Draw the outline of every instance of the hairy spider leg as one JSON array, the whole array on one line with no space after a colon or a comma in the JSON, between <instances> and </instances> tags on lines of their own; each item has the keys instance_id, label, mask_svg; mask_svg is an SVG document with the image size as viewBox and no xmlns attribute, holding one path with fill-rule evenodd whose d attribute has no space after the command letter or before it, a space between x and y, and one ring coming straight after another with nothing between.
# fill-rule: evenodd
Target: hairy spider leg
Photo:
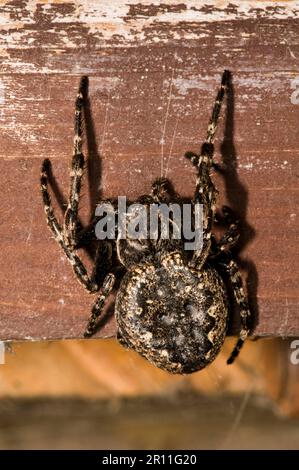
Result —
<instances>
[{"instance_id":1,"label":"hairy spider leg","mask_svg":"<svg viewBox=\"0 0 299 470\"><path fill-rule=\"evenodd\" d=\"M65 214L63 230L55 216L48 188L48 183L51 166L51 162L47 159L42 163L41 184L41 188L45 211L47 218L47 222L57 241L64 251L71 264L79 282L91 293L98 292L100 287L97 281L103 280L100 294L92 308L91 317L84 336L90 336L94 331L97 320L102 310L106 298L113 288L115 281L115 276L111 273L105 275L105 271L100 262L104 256L107 262L106 270L111 267L111 247L106 245L97 249L95 264L90 278L85 267L78 255L76 254L77 236L78 209L80 193L84 164L84 157L82 153L82 111L84 95L83 95L86 84L86 79L84 76L80 82L79 90L76 101L74 151L72 162L70 190L68 207Z\"/></svg>"},{"instance_id":2,"label":"hairy spider leg","mask_svg":"<svg viewBox=\"0 0 299 470\"><path fill-rule=\"evenodd\" d=\"M82 179L85 162L83 153L82 152L82 115L84 99L84 95L87 84L87 77L82 77L80 83L75 105L74 132L74 147L71 168L71 174L68 205L64 217L64 236L66 244L75 247L77 239L78 216L78 212L80 193L82 183Z\"/></svg>"},{"instance_id":3,"label":"hairy spider leg","mask_svg":"<svg viewBox=\"0 0 299 470\"><path fill-rule=\"evenodd\" d=\"M214 146L213 144L222 103L229 79L229 72L225 70L222 77L221 85L218 91L208 128L206 140L202 147L201 153L198 157L193 153L188 152L186 155L197 168L198 172L197 174L196 187L194 197L194 204L198 203L203 205L203 245L201 250L195 250L191 261L190 265L199 269L203 266L209 254L211 246L211 232L215 211L217 191L210 177L210 172L213 162Z\"/></svg>"},{"instance_id":4,"label":"hairy spider leg","mask_svg":"<svg viewBox=\"0 0 299 470\"><path fill-rule=\"evenodd\" d=\"M76 230L77 226L79 197L84 164L84 157L82 153L82 110L84 95L84 91L86 87L87 78L82 76L76 101L75 120L74 154L72 161L70 193L68 206L65 214L63 230L55 217L48 188L48 183L51 166L51 162L47 159L42 163L41 186L42 195L48 224L54 235L56 240L63 249L73 268L74 273L81 284L91 293L99 291L99 286L93 277L90 278L84 265L75 251L76 245ZM98 264L98 256L94 262Z\"/></svg>"},{"instance_id":5,"label":"hairy spider leg","mask_svg":"<svg viewBox=\"0 0 299 470\"><path fill-rule=\"evenodd\" d=\"M244 291L242 278L238 267L236 262L232 259L228 259L228 262L223 264L229 276L233 291L235 299L240 311L241 329L239 333L239 337L235 346L232 352L227 361L227 364L232 364L239 353L246 339L249 335L251 330L250 324L251 320L251 314L248 303L247 298Z\"/></svg>"},{"instance_id":6,"label":"hairy spider leg","mask_svg":"<svg viewBox=\"0 0 299 470\"><path fill-rule=\"evenodd\" d=\"M62 229L55 216L48 188L48 183L51 166L51 162L47 159L45 159L42 165L41 178L40 180L42 196L48 225L54 235L56 241L60 244L72 266L75 273L80 283L90 292L98 292L98 285L89 278L87 271L81 260L77 255L72 247L65 243Z\"/></svg>"},{"instance_id":7,"label":"hairy spider leg","mask_svg":"<svg viewBox=\"0 0 299 470\"><path fill-rule=\"evenodd\" d=\"M151 194L154 200L154 202L160 202L164 201L166 195L169 195L169 182L167 178L157 178L152 185L152 187Z\"/></svg>"},{"instance_id":8,"label":"hairy spider leg","mask_svg":"<svg viewBox=\"0 0 299 470\"><path fill-rule=\"evenodd\" d=\"M101 292L94 304L92 308L91 315L88 324L84 333L84 337L88 337L92 336L94 332L96 327L97 321L102 312L103 307L106 299L111 292L114 286L115 282L115 277L113 273L109 273L105 278L102 285Z\"/></svg>"},{"instance_id":9,"label":"hairy spider leg","mask_svg":"<svg viewBox=\"0 0 299 470\"><path fill-rule=\"evenodd\" d=\"M231 259L228 264L226 269L229 275L230 279L232 285L235 298L240 310L241 330L239 334L239 338L230 356L227 361L228 364L232 364L239 353L246 339L250 335L251 326L250 328L251 315L246 295L245 296L242 279L237 263Z\"/></svg>"},{"instance_id":10,"label":"hairy spider leg","mask_svg":"<svg viewBox=\"0 0 299 470\"><path fill-rule=\"evenodd\" d=\"M211 256L214 258L220 255L224 251L228 251L235 246L238 241L240 236L239 225L239 221L236 215L233 210L226 206L222 206L222 210L224 217L224 221L226 221L229 225L227 232L223 235L219 241L215 243L215 247L212 248L212 252Z\"/></svg>"}]
</instances>

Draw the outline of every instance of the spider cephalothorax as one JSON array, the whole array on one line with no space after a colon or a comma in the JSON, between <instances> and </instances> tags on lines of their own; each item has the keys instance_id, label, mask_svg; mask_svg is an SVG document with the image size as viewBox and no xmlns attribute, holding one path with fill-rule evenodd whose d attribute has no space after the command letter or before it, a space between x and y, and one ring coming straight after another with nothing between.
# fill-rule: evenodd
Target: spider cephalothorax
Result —
<instances>
[{"instance_id":1,"label":"spider cephalothorax","mask_svg":"<svg viewBox=\"0 0 299 470\"><path fill-rule=\"evenodd\" d=\"M85 332L86 338L94 333L98 319L107 297L114 289L116 277L120 277L119 289L116 294L115 311L118 329L117 337L124 346L132 348L157 366L172 373L190 373L203 368L213 360L221 349L226 334L229 315L229 304L226 287L221 274L226 273L240 311L241 329L238 341L227 362L233 362L250 331L249 323L250 313L239 270L230 253L230 249L239 238L236 218L229 208L223 207L224 218L230 223L229 231L217 242L212 233L217 192L209 175L213 164L213 143L222 101L230 74L225 70L210 121L207 136L200 155L190 153L186 154L198 171L194 198L192 202L193 211L197 203L202 205L203 211L202 244L191 251L186 252L183 240L166 240L159 235L154 239L136 240L129 236L125 238L116 236L116 241L99 241L93 273L90 277L76 251L84 238L78 222L78 207L84 163L82 151L82 131L81 118L86 78L82 78L76 103L75 122L75 142L72 166L69 201L62 227L55 217L48 190L50 162L45 160L42 167L41 188L48 225L67 256L80 283L91 293L100 292L93 306L91 316ZM155 181L150 195L141 196L137 202L148 211L151 204L159 203L166 204L172 201L181 202L180 198L171 192L168 181L162 178ZM110 203L111 211L116 214L115 204Z\"/></svg>"}]
</instances>

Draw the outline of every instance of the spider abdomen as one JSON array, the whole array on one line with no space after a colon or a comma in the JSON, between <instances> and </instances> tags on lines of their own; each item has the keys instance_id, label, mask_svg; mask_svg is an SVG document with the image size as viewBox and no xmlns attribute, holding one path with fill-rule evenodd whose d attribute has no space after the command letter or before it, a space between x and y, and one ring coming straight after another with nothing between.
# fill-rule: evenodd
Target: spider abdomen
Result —
<instances>
[{"instance_id":1,"label":"spider abdomen","mask_svg":"<svg viewBox=\"0 0 299 470\"><path fill-rule=\"evenodd\" d=\"M118 325L118 336L121 343L136 351L160 368L173 373L190 373L203 368L215 358L221 348L225 337L227 326L228 309L226 291L222 280L217 272L213 268L207 267L200 274L192 270L185 264L180 255L171 253L167 256L157 265L149 264L138 265L127 273L122 281L116 300L116 317Z\"/></svg>"}]
</instances>

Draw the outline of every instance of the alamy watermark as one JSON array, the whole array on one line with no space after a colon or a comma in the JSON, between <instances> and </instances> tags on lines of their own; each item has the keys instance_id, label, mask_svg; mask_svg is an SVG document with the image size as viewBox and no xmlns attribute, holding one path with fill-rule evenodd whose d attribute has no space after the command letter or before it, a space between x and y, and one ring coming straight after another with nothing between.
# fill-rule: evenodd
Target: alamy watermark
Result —
<instances>
[{"instance_id":1,"label":"alamy watermark","mask_svg":"<svg viewBox=\"0 0 299 470\"><path fill-rule=\"evenodd\" d=\"M0 365L6 364L5 363L5 342L1 341L0 342Z\"/></svg>"},{"instance_id":2,"label":"alamy watermark","mask_svg":"<svg viewBox=\"0 0 299 470\"><path fill-rule=\"evenodd\" d=\"M291 88L294 90L291 94L291 103L295 105L298 105L299 103L299 76L296 76L291 82Z\"/></svg>"},{"instance_id":3,"label":"alamy watermark","mask_svg":"<svg viewBox=\"0 0 299 470\"><path fill-rule=\"evenodd\" d=\"M182 204L172 203L168 204L160 203L161 204L152 203L147 205L139 203L127 204L126 196L118 196L117 207L109 202L105 202L98 205L96 209L95 215L101 219L96 223L95 231L97 238L101 240L108 239L126 239L143 240L147 239L156 240L160 239L169 240L184 240L184 246L185 250L201 250L203 241L203 205L198 203L192 204Z\"/></svg>"},{"instance_id":4,"label":"alamy watermark","mask_svg":"<svg viewBox=\"0 0 299 470\"><path fill-rule=\"evenodd\" d=\"M299 339L295 339L297 340L293 340L290 344L290 347L292 351L290 355L290 361L292 365L299 365Z\"/></svg>"}]
</instances>

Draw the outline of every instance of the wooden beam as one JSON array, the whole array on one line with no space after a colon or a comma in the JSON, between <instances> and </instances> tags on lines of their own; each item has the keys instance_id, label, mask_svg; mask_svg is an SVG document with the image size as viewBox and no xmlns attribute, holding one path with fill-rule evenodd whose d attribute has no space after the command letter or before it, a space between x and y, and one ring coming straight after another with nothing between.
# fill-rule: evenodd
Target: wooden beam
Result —
<instances>
[{"instance_id":1,"label":"wooden beam","mask_svg":"<svg viewBox=\"0 0 299 470\"><path fill-rule=\"evenodd\" d=\"M218 130L216 159L224 165L224 176L215 173L214 179L220 192L219 207L225 202L238 211L243 220L240 257L248 285L252 308L259 317L255 335L295 336L299 334L298 192L299 158L298 140L299 110L299 68L298 3L294 1L273 2L185 1L181 2L165 0L163 4L147 1L92 2L56 1L1 2L0 148L1 210L0 239L1 246L0 269L1 302L0 309L0 340L74 337L82 336L93 299L78 284L67 261L46 227L39 189L39 175L42 159L48 157L52 160L57 193L62 204L67 193L70 160L72 153L74 101L80 76L87 73L90 80L88 105L86 115L86 151L90 162L81 209L85 222L100 190L103 197L125 195L131 199L149 191L154 178L166 173L182 196L191 197L195 182L195 172L183 157L186 150L198 151L204 136L222 71L225 67L232 71L233 83L225 113ZM115 334L114 320L112 315L97 335L105 337Z\"/></svg>"}]
</instances>

